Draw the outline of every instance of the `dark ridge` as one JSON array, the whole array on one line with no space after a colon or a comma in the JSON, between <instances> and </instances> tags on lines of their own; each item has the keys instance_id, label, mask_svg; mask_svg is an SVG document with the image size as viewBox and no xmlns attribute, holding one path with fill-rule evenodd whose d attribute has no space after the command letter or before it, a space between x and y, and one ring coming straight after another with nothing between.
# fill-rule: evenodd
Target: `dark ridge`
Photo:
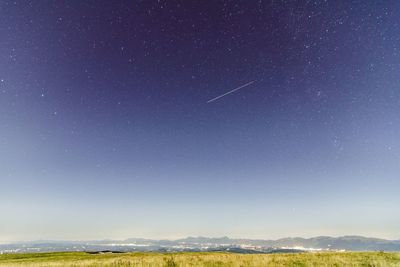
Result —
<instances>
[{"instance_id":1,"label":"dark ridge","mask_svg":"<svg viewBox=\"0 0 400 267\"><path fill-rule=\"evenodd\" d=\"M121 251L117 251L107 250L103 250L101 251L86 251L87 254L112 254L125 253L127 252Z\"/></svg>"}]
</instances>

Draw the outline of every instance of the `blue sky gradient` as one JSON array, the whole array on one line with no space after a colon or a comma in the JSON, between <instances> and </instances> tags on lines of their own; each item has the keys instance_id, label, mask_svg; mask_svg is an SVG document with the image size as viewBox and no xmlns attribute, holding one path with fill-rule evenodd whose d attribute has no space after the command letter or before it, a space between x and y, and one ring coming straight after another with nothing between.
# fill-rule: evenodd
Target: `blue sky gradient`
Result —
<instances>
[{"instance_id":1,"label":"blue sky gradient","mask_svg":"<svg viewBox=\"0 0 400 267\"><path fill-rule=\"evenodd\" d=\"M154 1L139 2L75 1L2 1L0 9L0 242L40 239L91 239L136 237L175 238L190 235L271 238L291 236L344 235L363 235L394 239L400 239L400 197L398 193L400 186L400 52L399 1L359 1L269 2L259 1L202 3ZM255 83L211 103L206 101L251 81Z\"/></svg>"}]
</instances>

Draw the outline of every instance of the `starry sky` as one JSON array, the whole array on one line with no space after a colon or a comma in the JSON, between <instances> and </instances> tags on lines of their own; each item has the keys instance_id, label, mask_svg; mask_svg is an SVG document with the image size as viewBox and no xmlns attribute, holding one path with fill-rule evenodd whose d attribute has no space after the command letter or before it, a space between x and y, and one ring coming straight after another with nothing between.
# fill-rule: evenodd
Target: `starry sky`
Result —
<instances>
[{"instance_id":1,"label":"starry sky","mask_svg":"<svg viewBox=\"0 0 400 267\"><path fill-rule=\"evenodd\" d=\"M400 1L163 1L4 1L0 4L0 242L39 239L91 239L136 237L169 238L200 235L257 238L277 238L289 236L346 235L353 234L395 239L400 239L400 137ZM248 86L209 103L207 101L252 81Z\"/></svg>"}]
</instances>

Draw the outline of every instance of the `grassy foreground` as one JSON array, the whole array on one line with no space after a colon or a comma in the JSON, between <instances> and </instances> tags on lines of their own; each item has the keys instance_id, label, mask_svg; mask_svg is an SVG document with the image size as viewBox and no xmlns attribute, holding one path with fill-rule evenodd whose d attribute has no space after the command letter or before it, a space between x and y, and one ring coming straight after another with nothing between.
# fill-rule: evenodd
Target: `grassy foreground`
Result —
<instances>
[{"instance_id":1,"label":"grassy foreground","mask_svg":"<svg viewBox=\"0 0 400 267\"><path fill-rule=\"evenodd\" d=\"M354 252L336 253L332 252L320 253L267 254L241 254L212 252L208 253L135 253L111 254L101 254L93 255L82 252L67 252L63 253L40 253L18 254L6 254L0 255L0 266L30 266L34 267L67 266L73 267L104 266L110 266L167 267L182 267L191 266L195 267L199 266L216 267L230 266L235 267L262 267L266 266L270 267L281 266L294 266L298 267L303 266L361 266L365 267L380 266L400 266L400 253L364 252Z\"/></svg>"}]
</instances>

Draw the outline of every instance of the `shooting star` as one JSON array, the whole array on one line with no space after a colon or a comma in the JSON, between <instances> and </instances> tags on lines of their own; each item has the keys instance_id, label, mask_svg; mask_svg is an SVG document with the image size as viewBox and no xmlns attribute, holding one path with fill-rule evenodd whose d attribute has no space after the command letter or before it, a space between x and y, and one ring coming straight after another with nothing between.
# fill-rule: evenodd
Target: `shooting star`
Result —
<instances>
[{"instance_id":1,"label":"shooting star","mask_svg":"<svg viewBox=\"0 0 400 267\"><path fill-rule=\"evenodd\" d=\"M221 98L238 90L248 86L249 85L250 85L255 82L255 80L250 82L249 82L234 89L223 94L212 99L207 101L207 103L210 103L219 99L220 98Z\"/></svg>"}]
</instances>

